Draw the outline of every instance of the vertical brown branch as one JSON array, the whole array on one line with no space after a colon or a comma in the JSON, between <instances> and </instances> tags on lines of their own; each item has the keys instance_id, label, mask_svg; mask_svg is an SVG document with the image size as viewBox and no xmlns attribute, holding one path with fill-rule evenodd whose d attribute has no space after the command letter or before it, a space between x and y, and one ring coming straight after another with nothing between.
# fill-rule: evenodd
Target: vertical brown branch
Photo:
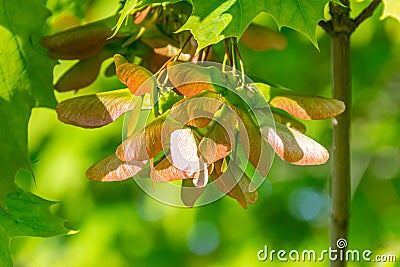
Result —
<instances>
[{"instance_id":1,"label":"vertical brown branch","mask_svg":"<svg viewBox=\"0 0 400 267\"><path fill-rule=\"evenodd\" d=\"M318 24L331 36L332 48L332 79L333 97L341 100L346 104L346 109L344 113L336 117L333 122L333 160L332 158L333 169L331 185L331 197L332 199L330 229L330 245L332 249L338 250L337 241L343 238L347 240L350 213L351 193L351 156L350 143L351 121L352 99L352 82L351 65L350 42L350 36L363 21L372 15L374 11L382 1L380 0L373 0L368 7L364 10L354 19L350 18L349 0L341 0L342 6L333 2L329 2L330 13L332 18L329 22L321 21ZM342 267L346 266L346 260L339 260L331 260L330 267ZM346 248L341 247L344 251Z\"/></svg>"},{"instance_id":2,"label":"vertical brown branch","mask_svg":"<svg viewBox=\"0 0 400 267\"><path fill-rule=\"evenodd\" d=\"M333 171L331 185L332 206L330 228L330 246L334 249L338 249L337 245L337 241L342 238L347 240L350 209L350 204L351 190L350 185L351 177L350 170L351 166L350 155L350 140L351 118L352 94L352 89L350 47L350 37L352 30L352 22L349 16L349 8L330 2L330 12L332 17L331 24L332 57L333 97L343 101L346 106L345 112L334 119L333 126ZM330 262L332 267L342 267L346 266L346 261L335 260Z\"/></svg>"}]
</instances>

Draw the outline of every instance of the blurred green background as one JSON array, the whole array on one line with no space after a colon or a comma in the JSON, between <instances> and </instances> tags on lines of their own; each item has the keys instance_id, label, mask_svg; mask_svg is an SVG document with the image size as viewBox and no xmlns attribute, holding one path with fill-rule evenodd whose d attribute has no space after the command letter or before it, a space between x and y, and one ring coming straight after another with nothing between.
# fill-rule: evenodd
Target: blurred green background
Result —
<instances>
[{"instance_id":1,"label":"blurred green background","mask_svg":"<svg viewBox=\"0 0 400 267\"><path fill-rule=\"evenodd\" d=\"M257 252L265 246L275 250L310 249L320 251L329 247L329 181L331 170L330 162L322 166L304 167L294 166L275 158L270 174L259 190L259 200L247 210L242 209L235 200L225 197L214 203L200 208L188 209L171 207L156 201L140 190L134 180L114 183L98 183L90 181L85 177L85 170L97 161L112 153L121 141L122 119L101 129L87 130L63 124L57 120L55 110L34 109L29 127L30 158L34 169L36 184L27 174L19 173L18 183L47 199L62 201L54 209L55 213L67 220L66 225L80 231L73 235L45 239L35 238L19 238L12 241L12 253L15 266L87 267L116 266L299 266L297 262L259 262ZM379 22L380 7L374 16L363 24L352 37L353 98L352 153L352 198L349 249L372 250L374 254L397 255L398 263L349 263L349 266L400 266L400 148L399 143L400 119L400 23L390 18ZM248 76L303 92L326 96L331 96L330 39L318 28L319 52L303 35L284 27L282 31L288 40L288 47L282 51L255 52L240 45ZM48 31L56 31L68 26L62 21L73 21L73 16L83 17L83 24L115 13L118 2L105 0L83 1L78 5L68 5L69 1L53 0L47 3L54 13L52 24L59 27ZM331 120L307 122L307 134L328 148L331 148ZM118 80L101 76L95 83L78 93L83 94L122 88ZM256 18L258 23L276 27L271 18L266 15ZM71 62L63 62L54 69L56 79ZM353 5L354 15L369 3L361 2ZM56 94L59 101L75 95L75 93ZM308 266L326 266L328 261L316 263L302 263Z\"/></svg>"}]
</instances>

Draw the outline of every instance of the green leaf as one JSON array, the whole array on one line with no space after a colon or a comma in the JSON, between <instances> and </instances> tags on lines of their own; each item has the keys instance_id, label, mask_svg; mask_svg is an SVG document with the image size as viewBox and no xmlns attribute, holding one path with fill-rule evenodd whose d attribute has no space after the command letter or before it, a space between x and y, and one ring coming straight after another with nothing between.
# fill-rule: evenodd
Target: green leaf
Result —
<instances>
[{"instance_id":1,"label":"green leaf","mask_svg":"<svg viewBox=\"0 0 400 267\"><path fill-rule=\"evenodd\" d=\"M0 140L2 147L0 158L2 165L0 172L0 203L2 203L5 196L14 186L14 177L20 168L30 170L27 147L27 127L31 110L35 106L55 107L56 103L52 86L52 70L55 62L47 58L45 50L39 44L43 26L49 14L48 10L44 8L45 0L26 0L22 6L19 2L7 0L0 0L0 114Z\"/></svg>"},{"instance_id":2,"label":"green leaf","mask_svg":"<svg viewBox=\"0 0 400 267\"><path fill-rule=\"evenodd\" d=\"M212 44L215 44L228 37L235 37L239 38L257 14L266 10L266 2L257 0L226 0L211 1L193 0L193 11L187 22L183 25L179 31L190 30L194 36L198 43L198 50Z\"/></svg>"},{"instance_id":3,"label":"green leaf","mask_svg":"<svg viewBox=\"0 0 400 267\"><path fill-rule=\"evenodd\" d=\"M122 26L123 22L124 24L125 19L128 19L128 17L130 14L135 12L138 5L138 0L127 0L123 8L120 12L120 16L115 27L115 31L113 35L110 38L114 37Z\"/></svg>"},{"instance_id":4,"label":"green leaf","mask_svg":"<svg viewBox=\"0 0 400 267\"><path fill-rule=\"evenodd\" d=\"M324 6L331 0L266 0L267 6L266 11L273 16L275 20L279 27L286 26L291 28L302 33L308 37L316 47L318 47L316 35L316 28L319 21L324 19Z\"/></svg>"},{"instance_id":5,"label":"green leaf","mask_svg":"<svg viewBox=\"0 0 400 267\"><path fill-rule=\"evenodd\" d=\"M63 226L63 220L51 214L50 209L56 202L49 201L41 198L31 193L21 192L15 192L8 194L5 200L6 209L0 209L0 266L12 266L9 254L9 247L10 239L14 237L28 236L43 237L48 237L58 235L66 234L70 231Z\"/></svg>"},{"instance_id":6,"label":"green leaf","mask_svg":"<svg viewBox=\"0 0 400 267\"><path fill-rule=\"evenodd\" d=\"M222 170L223 160L218 160L220 161L215 162L215 167L213 173L209 176L214 182L217 188L223 193L232 198L236 199L241 206L245 209L247 209L249 204L253 204L257 201L258 197L258 193L255 186L247 176L234 161L229 161L228 167L223 173Z\"/></svg>"},{"instance_id":7,"label":"green leaf","mask_svg":"<svg viewBox=\"0 0 400 267\"><path fill-rule=\"evenodd\" d=\"M400 22L400 2L397 0L383 0L384 6L384 10L381 18L383 19L389 16L391 16L395 18Z\"/></svg>"},{"instance_id":8,"label":"green leaf","mask_svg":"<svg viewBox=\"0 0 400 267\"><path fill-rule=\"evenodd\" d=\"M253 19L261 12L266 12L272 15L276 21L279 27L286 26L294 29L304 34L317 46L316 31L317 22L324 19L324 7L330 0L315 0L311 1L307 0L227 0L209 1L193 0L193 12L186 23L183 25L179 31L190 30L199 44L198 49L199 50L211 44L215 44L228 37L233 37L240 38Z\"/></svg>"},{"instance_id":9,"label":"green leaf","mask_svg":"<svg viewBox=\"0 0 400 267\"><path fill-rule=\"evenodd\" d=\"M101 50L97 55L81 60L73 66L61 76L57 82L54 87L57 91L62 92L76 90L86 87L93 83L96 79L100 71L101 65L103 61L112 56L111 52L107 50Z\"/></svg>"}]
</instances>

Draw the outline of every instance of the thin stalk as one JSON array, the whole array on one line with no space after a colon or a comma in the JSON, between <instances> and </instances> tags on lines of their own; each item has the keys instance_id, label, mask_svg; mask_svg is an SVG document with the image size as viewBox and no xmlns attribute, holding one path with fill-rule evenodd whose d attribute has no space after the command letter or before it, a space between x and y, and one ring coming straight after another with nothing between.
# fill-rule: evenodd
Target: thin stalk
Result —
<instances>
[{"instance_id":1,"label":"thin stalk","mask_svg":"<svg viewBox=\"0 0 400 267\"><path fill-rule=\"evenodd\" d=\"M237 44L237 40L235 38L234 44L235 50L238 57L240 67L241 71L241 79L242 79L241 83L241 87L244 88L245 86L245 74L244 65L239 49Z\"/></svg>"},{"instance_id":2,"label":"thin stalk","mask_svg":"<svg viewBox=\"0 0 400 267\"><path fill-rule=\"evenodd\" d=\"M346 246L338 246L338 240L343 239L347 240L350 209L351 193L350 183L351 179L350 139L351 119L352 97L352 82L350 52L350 37L352 30L352 24L349 15L349 8L330 2L330 11L332 18L331 36L332 48L332 79L333 97L343 101L346 106L345 112L338 116L333 121L333 157L332 161L333 167L333 171L331 185L331 191L332 205L330 227L330 245L332 249L341 249L345 252ZM339 259L335 261L331 261L330 267L342 267L346 266L346 261Z\"/></svg>"},{"instance_id":3,"label":"thin stalk","mask_svg":"<svg viewBox=\"0 0 400 267\"><path fill-rule=\"evenodd\" d=\"M337 250L342 249L343 255L346 249L347 243L341 245L338 240L343 239L347 241L350 212L351 194L351 150L350 143L351 121L352 99L352 78L351 69L350 36L363 21L370 17L382 1L380 0L373 0L368 7L359 14L355 19L351 19L349 14L350 10L350 0L340 0L344 6L331 2L329 4L331 20L327 22L321 20L318 24L331 36L332 50L332 79L333 97L343 101L346 106L345 112L338 116L333 121L333 155L332 159L333 169L331 187L331 200L332 198L330 229L330 245L332 249ZM346 266L346 261L342 259L330 262L330 267L342 267Z\"/></svg>"},{"instance_id":4,"label":"thin stalk","mask_svg":"<svg viewBox=\"0 0 400 267\"><path fill-rule=\"evenodd\" d=\"M227 59L229 66L231 66L232 68L233 63L232 58L230 53L229 44L229 39L226 39L224 40L225 44L225 49L224 62L226 61L225 58Z\"/></svg>"},{"instance_id":5,"label":"thin stalk","mask_svg":"<svg viewBox=\"0 0 400 267\"><path fill-rule=\"evenodd\" d=\"M235 51L234 47L235 47L234 42L231 37L230 40L231 45L232 61L232 71L235 75L236 71L236 58Z\"/></svg>"},{"instance_id":6,"label":"thin stalk","mask_svg":"<svg viewBox=\"0 0 400 267\"><path fill-rule=\"evenodd\" d=\"M176 61L177 61L181 54L183 50L189 42L192 37L190 34L186 39L183 44L179 50L176 55L175 55L173 60Z\"/></svg>"}]
</instances>

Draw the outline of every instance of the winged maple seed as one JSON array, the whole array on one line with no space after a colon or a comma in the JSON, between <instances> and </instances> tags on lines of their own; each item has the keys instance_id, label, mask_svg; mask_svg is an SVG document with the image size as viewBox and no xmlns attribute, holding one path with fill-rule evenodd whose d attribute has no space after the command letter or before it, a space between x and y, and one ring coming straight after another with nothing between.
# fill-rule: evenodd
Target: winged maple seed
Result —
<instances>
[{"instance_id":1,"label":"winged maple seed","mask_svg":"<svg viewBox=\"0 0 400 267\"><path fill-rule=\"evenodd\" d=\"M148 178L157 183L182 180L181 199L186 206L194 206L208 184L213 182L221 192L237 200L241 206L245 208L257 200L256 186L244 171L247 167L242 161L248 161L253 169L265 177L273 160L272 149L284 160L297 165L315 165L325 163L329 157L328 150L304 134L305 126L294 118L312 120L333 117L344 111L344 104L338 100L313 96L299 95L289 90L274 87L264 84L255 84L249 83L246 87L233 85L230 72L224 72L213 66L203 66L191 63L180 64L176 62L168 64L166 69L168 81L172 86L173 95L160 88L156 77L143 67L129 62L120 55L114 55L117 76L128 88L108 92L76 97L61 102L57 107L58 119L66 123L85 128L101 127L114 121L127 111L134 110L135 114L131 114L128 136L118 147L115 153L96 163L86 173L89 179L97 181L123 181L149 169ZM134 131L138 120L137 116L144 104L144 94L150 95L150 99L173 102L162 105L162 109L153 103L153 114L141 129ZM245 158L239 157L240 146ZM271 113L269 105L274 108Z\"/></svg>"}]
</instances>

